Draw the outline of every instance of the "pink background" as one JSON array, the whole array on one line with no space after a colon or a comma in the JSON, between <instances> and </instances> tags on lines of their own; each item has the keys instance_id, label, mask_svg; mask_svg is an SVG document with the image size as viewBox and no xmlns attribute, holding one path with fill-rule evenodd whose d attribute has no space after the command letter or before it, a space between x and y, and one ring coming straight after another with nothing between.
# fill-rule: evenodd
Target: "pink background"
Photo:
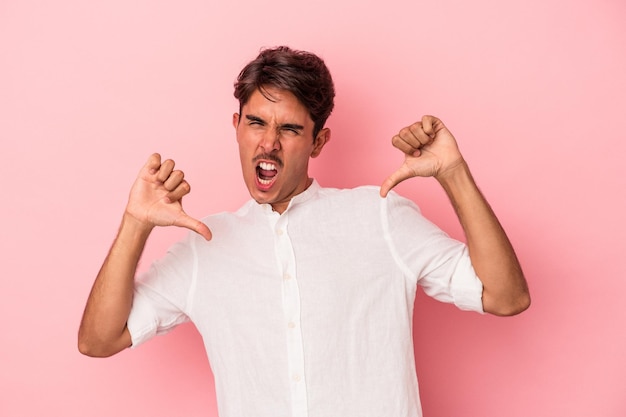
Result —
<instances>
[{"instance_id":1,"label":"pink background","mask_svg":"<svg viewBox=\"0 0 626 417\"><path fill-rule=\"evenodd\" d=\"M240 68L263 46L286 44L323 55L335 77L338 94L336 108L329 122L334 137L312 168L322 185L342 187L380 183L401 162L401 156L390 146L390 136L425 113L439 115L455 134L479 184L500 217L518 251L532 290L533 306L524 315L505 319L462 312L418 295L415 326L417 362L425 417L476 416L626 416L626 314L621 304L626 287L625 250L626 4L620 0L472 0L385 1L368 4L361 1L159 1L47 2L0 0L0 116L2 203L0 302L0 416L216 416L213 382L200 338L193 327L187 325L136 350L105 360L85 358L76 350L76 332L88 291L117 229L130 185L147 156L156 151L175 159L192 183L193 193L185 200L188 213L197 216L236 208L248 197L241 178L230 115L237 109L231 86ZM462 234L445 197L432 179L403 183L397 190L420 203L424 213L455 237ZM184 233L179 230L158 230L149 243L141 269Z\"/></svg>"}]
</instances>

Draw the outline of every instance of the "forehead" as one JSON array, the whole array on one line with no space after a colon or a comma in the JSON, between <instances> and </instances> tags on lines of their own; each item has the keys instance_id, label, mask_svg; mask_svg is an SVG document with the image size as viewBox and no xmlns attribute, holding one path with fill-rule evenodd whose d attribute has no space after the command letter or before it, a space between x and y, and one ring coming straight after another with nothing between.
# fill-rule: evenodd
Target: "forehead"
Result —
<instances>
[{"instance_id":1,"label":"forehead","mask_svg":"<svg viewBox=\"0 0 626 417\"><path fill-rule=\"evenodd\" d=\"M254 91L247 102L242 108L242 115L252 115L263 118L267 118L286 119L292 119L301 123L308 122L313 123L308 110L296 97L294 94L286 90L269 87L261 91L258 89Z\"/></svg>"}]
</instances>

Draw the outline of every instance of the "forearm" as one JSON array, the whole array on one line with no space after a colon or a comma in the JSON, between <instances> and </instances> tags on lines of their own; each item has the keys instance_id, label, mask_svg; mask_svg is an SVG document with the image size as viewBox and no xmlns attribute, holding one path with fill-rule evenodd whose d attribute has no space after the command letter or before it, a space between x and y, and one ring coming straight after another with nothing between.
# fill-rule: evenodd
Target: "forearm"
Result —
<instances>
[{"instance_id":1,"label":"forearm","mask_svg":"<svg viewBox=\"0 0 626 417\"><path fill-rule=\"evenodd\" d=\"M79 350L83 353L90 356L109 356L122 350L130 345L130 336L126 328L126 324L132 305L134 286L134 279L138 263L151 229L137 221L130 216L125 215L116 238L96 278L87 302L79 330Z\"/></svg>"},{"instance_id":2,"label":"forearm","mask_svg":"<svg viewBox=\"0 0 626 417\"><path fill-rule=\"evenodd\" d=\"M511 244L496 216L476 185L467 165L464 161L456 167L437 177L451 201L463 228L466 238L472 264L483 285L483 307L486 312L498 315L511 315L519 313L529 306L530 300L527 285L518 260Z\"/></svg>"}]
</instances>

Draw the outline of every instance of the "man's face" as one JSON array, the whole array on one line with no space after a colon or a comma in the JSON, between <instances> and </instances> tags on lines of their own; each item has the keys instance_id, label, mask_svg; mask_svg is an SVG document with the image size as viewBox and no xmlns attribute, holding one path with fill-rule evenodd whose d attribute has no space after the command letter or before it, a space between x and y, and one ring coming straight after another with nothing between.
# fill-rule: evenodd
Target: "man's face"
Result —
<instances>
[{"instance_id":1,"label":"man's face","mask_svg":"<svg viewBox=\"0 0 626 417\"><path fill-rule=\"evenodd\" d=\"M270 203L275 211L282 213L287 207L291 198L307 189L312 180L308 176L308 166L309 158L318 156L324 145L330 138L330 131L326 128L321 130L314 140L312 135L314 123L304 105L290 92L273 88L266 88L266 94L274 100L269 100L258 90L254 92L239 114L233 114L233 122L236 132L244 181L252 198L259 203Z\"/></svg>"}]
</instances>

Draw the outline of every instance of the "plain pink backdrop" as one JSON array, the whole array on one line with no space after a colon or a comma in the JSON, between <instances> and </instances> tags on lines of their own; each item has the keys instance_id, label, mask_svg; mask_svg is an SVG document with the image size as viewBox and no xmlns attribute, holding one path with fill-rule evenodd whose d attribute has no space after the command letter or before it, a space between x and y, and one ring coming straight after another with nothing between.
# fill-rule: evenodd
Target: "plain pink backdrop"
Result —
<instances>
[{"instance_id":1,"label":"plain pink backdrop","mask_svg":"<svg viewBox=\"0 0 626 417\"><path fill-rule=\"evenodd\" d=\"M418 294L415 325L416 357L425 417L504 416L623 417L626 413L626 314L621 302L626 291L625 245L626 173L626 5L620 0L561 1L557 0L433 0L372 2L344 1L112 1L105 2L4 0L0 2L0 178L2 185L0 252L2 271L0 279L0 416L216 416L213 382L200 337L189 324L138 349L102 361L81 356L76 349L76 332L87 294L117 229L129 187L148 154L157 151L176 160L192 183L193 193L185 200L188 213L198 216L236 208L248 197L241 180L230 116L237 110L231 86L240 68L264 46L283 44L316 52L325 58L335 78L338 96L331 120L332 140L313 166L313 174L323 185L341 187L380 183L402 160L389 143L392 135L427 112L441 117L456 136L476 178L514 242L532 289L533 305L524 315L505 319L462 312ZM446 198L432 179L415 180L401 184L397 190L419 203L425 214L455 237L463 236ZM159 229L149 243L141 269L185 232Z\"/></svg>"}]
</instances>

